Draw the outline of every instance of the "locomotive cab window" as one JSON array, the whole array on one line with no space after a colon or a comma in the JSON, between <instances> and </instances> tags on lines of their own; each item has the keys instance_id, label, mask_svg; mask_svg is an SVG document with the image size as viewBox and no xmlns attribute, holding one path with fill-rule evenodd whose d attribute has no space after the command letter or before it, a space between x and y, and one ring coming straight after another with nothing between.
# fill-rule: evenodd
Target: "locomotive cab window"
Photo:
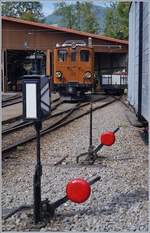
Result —
<instances>
[{"instance_id":1,"label":"locomotive cab window","mask_svg":"<svg viewBox=\"0 0 150 233\"><path fill-rule=\"evenodd\" d=\"M89 51L87 50L81 50L80 53L80 61L88 62L89 60Z\"/></svg>"},{"instance_id":2,"label":"locomotive cab window","mask_svg":"<svg viewBox=\"0 0 150 233\"><path fill-rule=\"evenodd\" d=\"M58 50L58 61L61 62L65 62L67 59L67 51L65 50Z\"/></svg>"},{"instance_id":3,"label":"locomotive cab window","mask_svg":"<svg viewBox=\"0 0 150 233\"><path fill-rule=\"evenodd\" d=\"M71 61L74 62L76 61L76 50L73 50L71 53Z\"/></svg>"}]
</instances>

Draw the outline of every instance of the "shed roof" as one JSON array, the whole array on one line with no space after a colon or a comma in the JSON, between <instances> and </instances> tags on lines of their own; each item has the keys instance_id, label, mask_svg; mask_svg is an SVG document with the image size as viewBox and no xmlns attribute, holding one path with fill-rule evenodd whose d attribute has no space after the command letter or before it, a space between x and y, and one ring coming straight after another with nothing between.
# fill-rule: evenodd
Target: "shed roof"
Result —
<instances>
[{"instance_id":1,"label":"shed roof","mask_svg":"<svg viewBox=\"0 0 150 233\"><path fill-rule=\"evenodd\" d=\"M91 33L83 32L72 29L68 29L68 28L54 26L46 24L34 22L32 21L23 20L19 18L4 16L2 16L2 20L12 22L14 22L27 25L38 27L45 29L57 31L61 31L62 32L75 34L88 37L92 37L93 38L102 40L116 43L124 45L128 45L128 41L126 40L122 40L106 36L93 34Z\"/></svg>"}]
</instances>

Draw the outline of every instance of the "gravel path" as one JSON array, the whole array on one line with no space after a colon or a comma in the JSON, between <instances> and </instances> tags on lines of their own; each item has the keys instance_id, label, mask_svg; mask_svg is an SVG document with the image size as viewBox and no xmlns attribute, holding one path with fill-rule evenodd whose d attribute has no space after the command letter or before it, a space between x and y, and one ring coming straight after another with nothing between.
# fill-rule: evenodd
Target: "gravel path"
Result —
<instances>
[{"instance_id":1,"label":"gravel path","mask_svg":"<svg viewBox=\"0 0 150 233\"><path fill-rule=\"evenodd\" d=\"M99 134L106 130L113 130L121 124L121 128L117 133L117 142L111 147L105 147L98 153L104 157L96 161L94 165L90 166L75 166L75 157L79 154L87 151L89 140L89 116L84 117L52 133L45 136L41 139L41 149L43 169L42 184L42 199L49 198L49 200L54 201L65 195L65 186L70 179L77 177L88 179L96 175L100 175L102 180L92 185L92 193L89 199L83 204L78 205L68 202L57 209L55 218L51 219L47 225L42 227L41 231L113 231L148 231L148 148L141 139L139 135L141 129L132 127L127 120L125 116L126 109L120 102L116 102L102 110L98 110L93 113L93 141L94 145L98 145L98 138ZM29 145L24 146L24 150L12 152L14 159L3 161L3 177L2 208L12 208L25 203L32 204L32 183L35 161L35 141ZM32 225L32 212L29 210L18 213L7 220L3 222L3 231L11 231L9 230L24 231L35 230L35 226ZM69 155L60 167L51 166L65 155Z\"/></svg>"}]
</instances>

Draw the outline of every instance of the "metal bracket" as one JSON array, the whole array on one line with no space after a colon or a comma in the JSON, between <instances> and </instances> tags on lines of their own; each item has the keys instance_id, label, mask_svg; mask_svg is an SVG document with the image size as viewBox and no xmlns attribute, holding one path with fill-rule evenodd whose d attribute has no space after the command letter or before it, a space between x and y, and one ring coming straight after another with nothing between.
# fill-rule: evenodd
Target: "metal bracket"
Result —
<instances>
[{"instance_id":1,"label":"metal bracket","mask_svg":"<svg viewBox=\"0 0 150 233\"><path fill-rule=\"evenodd\" d=\"M79 158L82 157L86 156L87 155L86 159L81 163L83 163L91 165L95 162L96 159L100 158L97 154L104 145L103 144L99 144L94 150L94 146L92 145L89 146L88 152L83 153L77 156L76 158L76 162L79 163ZM114 135L120 128L118 128L120 127L116 128L117 129L113 131Z\"/></svg>"},{"instance_id":2,"label":"metal bracket","mask_svg":"<svg viewBox=\"0 0 150 233\"><path fill-rule=\"evenodd\" d=\"M49 203L49 200L47 199L41 202L40 215L40 220L39 218L37 222L34 222L37 224L38 222L47 221L48 219L53 217L55 213L55 210L60 206L70 200L67 198L69 197L65 196L64 197L58 200L53 203ZM15 209L8 214L4 217L5 220L9 218L17 212L18 212L24 209L29 209L34 208L34 205L23 205ZM98 177L91 179L93 180L88 181L89 184L92 185L101 179L101 177L100 176L96 176Z\"/></svg>"},{"instance_id":3,"label":"metal bracket","mask_svg":"<svg viewBox=\"0 0 150 233\"><path fill-rule=\"evenodd\" d=\"M69 197L65 196L64 197L60 199L53 203L49 203L49 200L47 199L42 202L42 216L45 220L45 218L53 217L55 213L55 210L60 206L70 200L67 198ZM90 185L92 185L101 179L100 175L99 177L98 175L97 177L89 181L88 181Z\"/></svg>"}]
</instances>

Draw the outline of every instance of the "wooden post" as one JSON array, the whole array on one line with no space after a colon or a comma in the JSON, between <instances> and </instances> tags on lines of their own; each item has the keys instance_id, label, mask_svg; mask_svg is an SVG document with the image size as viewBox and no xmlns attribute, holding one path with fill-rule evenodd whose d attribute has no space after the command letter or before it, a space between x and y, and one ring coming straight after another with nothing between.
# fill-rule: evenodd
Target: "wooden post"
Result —
<instances>
[{"instance_id":1,"label":"wooden post","mask_svg":"<svg viewBox=\"0 0 150 233\"><path fill-rule=\"evenodd\" d=\"M4 52L2 49L1 58L1 81L2 79L1 84L1 89L3 93L4 91Z\"/></svg>"},{"instance_id":2,"label":"wooden post","mask_svg":"<svg viewBox=\"0 0 150 233\"><path fill-rule=\"evenodd\" d=\"M50 49L47 49L46 56L46 75L50 77Z\"/></svg>"},{"instance_id":3,"label":"wooden post","mask_svg":"<svg viewBox=\"0 0 150 233\"><path fill-rule=\"evenodd\" d=\"M6 63L8 63L7 56L7 50L5 50L4 53L4 85L3 83L4 87L4 90L2 91L7 92L8 90L8 72L7 68L8 64Z\"/></svg>"}]
</instances>

